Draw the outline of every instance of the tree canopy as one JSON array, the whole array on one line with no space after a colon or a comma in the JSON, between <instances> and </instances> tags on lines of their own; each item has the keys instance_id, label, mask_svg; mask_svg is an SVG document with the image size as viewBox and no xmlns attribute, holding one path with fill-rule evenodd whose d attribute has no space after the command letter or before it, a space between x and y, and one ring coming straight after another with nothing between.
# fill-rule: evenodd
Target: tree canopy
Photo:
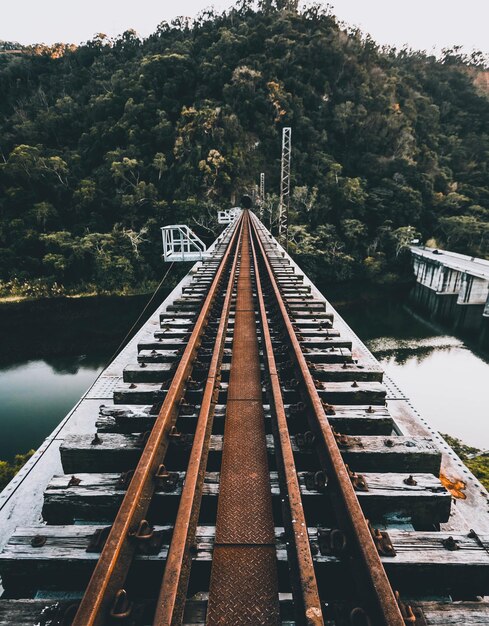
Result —
<instances>
[{"instance_id":1,"label":"tree canopy","mask_svg":"<svg viewBox=\"0 0 489 626\"><path fill-rule=\"evenodd\" d=\"M336 281L365 276L378 281L390 273L411 235L420 234L460 251L483 256L489 254L489 105L486 69L481 55L464 56L459 49L446 50L441 60L417 51L381 48L369 37L341 26L328 10L315 5L300 11L292 0L242 1L222 15L208 10L193 22L185 18L161 23L154 34L143 40L132 30L112 39L101 33L83 45L29 46L10 54L17 46L3 42L0 67L0 281L24 280L76 289L88 284L107 291L142 285L162 275L158 227L170 223L190 223L210 238L216 227L209 216L233 204L241 191L251 191L264 171L269 192L279 187L281 134L283 126L293 126L291 248L311 272ZM271 192L266 200L265 222L276 208L278 198Z\"/></svg>"}]
</instances>

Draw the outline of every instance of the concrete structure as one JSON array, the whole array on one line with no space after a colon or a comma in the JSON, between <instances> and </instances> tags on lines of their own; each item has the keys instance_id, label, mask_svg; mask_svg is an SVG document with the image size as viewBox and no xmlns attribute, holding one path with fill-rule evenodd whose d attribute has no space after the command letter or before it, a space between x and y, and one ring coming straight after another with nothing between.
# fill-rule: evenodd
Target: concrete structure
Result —
<instances>
[{"instance_id":1,"label":"concrete structure","mask_svg":"<svg viewBox=\"0 0 489 626\"><path fill-rule=\"evenodd\" d=\"M470 333L485 342L488 338L489 316L489 261L443 250L412 247L413 263L417 284L412 296L413 300L435 318L451 325L458 330Z\"/></svg>"}]
</instances>

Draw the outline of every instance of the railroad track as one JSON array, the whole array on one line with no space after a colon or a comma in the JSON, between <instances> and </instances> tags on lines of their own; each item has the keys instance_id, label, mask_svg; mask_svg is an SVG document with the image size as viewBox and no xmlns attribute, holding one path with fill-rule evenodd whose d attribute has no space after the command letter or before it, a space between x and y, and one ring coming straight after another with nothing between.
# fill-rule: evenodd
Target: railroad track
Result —
<instances>
[{"instance_id":1,"label":"railroad track","mask_svg":"<svg viewBox=\"0 0 489 626\"><path fill-rule=\"evenodd\" d=\"M64 473L53 477L44 493L43 524L17 528L0 554L0 570L5 594L0 603L0 624L55 625L268 625L287 624L373 626L401 626L405 624L489 624L489 608L480 598L489 590L489 537L466 528L460 519L448 531L443 528L452 519L454 486L439 479L442 456L438 441L409 433L388 407L382 371L298 271L254 215L246 211L223 236L213 258L200 265L191 282L161 316L160 328L138 345L137 360L125 367L123 383L113 391L113 403L100 406L96 433L67 435L60 448Z\"/></svg>"}]
</instances>

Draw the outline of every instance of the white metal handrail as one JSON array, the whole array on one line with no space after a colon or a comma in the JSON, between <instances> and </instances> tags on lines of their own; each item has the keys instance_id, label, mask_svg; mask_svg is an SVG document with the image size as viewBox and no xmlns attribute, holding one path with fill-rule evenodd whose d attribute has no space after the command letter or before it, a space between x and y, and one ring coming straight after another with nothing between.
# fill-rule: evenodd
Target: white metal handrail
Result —
<instances>
[{"instance_id":1,"label":"white metal handrail","mask_svg":"<svg viewBox=\"0 0 489 626\"><path fill-rule=\"evenodd\" d=\"M164 260L172 262L197 261L202 259L207 248L203 241L186 225L170 225L161 228L162 234Z\"/></svg>"}]
</instances>

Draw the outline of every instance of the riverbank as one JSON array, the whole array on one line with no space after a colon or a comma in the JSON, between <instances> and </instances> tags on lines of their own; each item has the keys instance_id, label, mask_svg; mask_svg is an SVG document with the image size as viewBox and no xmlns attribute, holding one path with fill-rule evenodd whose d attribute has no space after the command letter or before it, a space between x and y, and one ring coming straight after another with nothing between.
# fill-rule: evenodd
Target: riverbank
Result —
<instances>
[{"instance_id":1,"label":"riverbank","mask_svg":"<svg viewBox=\"0 0 489 626\"><path fill-rule=\"evenodd\" d=\"M478 478L485 488L489 490L489 453L481 450L475 447L469 446L458 439L447 434L440 433L447 443L455 452L470 471Z\"/></svg>"},{"instance_id":2,"label":"riverbank","mask_svg":"<svg viewBox=\"0 0 489 626\"><path fill-rule=\"evenodd\" d=\"M37 302L45 300L54 300L107 297L117 297L150 296L158 286L156 282L149 285L145 285L143 289L128 289L106 292L100 292L95 289L88 291L75 291L72 293L67 293L61 292L52 294L48 293L39 295L34 293L22 294L0 295L0 306L3 304L14 304L28 301L33 302Z\"/></svg>"},{"instance_id":3,"label":"riverbank","mask_svg":"<svg viewBox=\"0 0 489 626\"><path fill-rule=\"evenodd\" d=\"M42 279L21 280L13 279L9 281L0 281L0 305L30 301L38 301L56 299L69 299L111 297L130 297L151 295L158 289L160 284L159 280L145 280L135 286L122 286L117 289L105 290L94 284L81 284L77 286L66 287L57 283L46 282ZM188 264L184 263L172 268L172 272L165 274L164 282L160 287L168 291L174 288L189 269Z\"/></svg>"},{"instance_id":4,"label":"riverbank","mask_svg":"<svg viewBox=\"0 0 489 626\"><path fill-rule=\"evenodd\" d=\"M4 304L15 304L28 301L31 302L37 302L45 300L74 299L86 298L103 297L115 297L138 296L150 295L150 292L142 291L144 292L136 292L131 294L127 294L122 292L113 292L105 294L102 294L95 292L82 292L74 294L70 294L44 297L29 296L13 295L0 297L0 306Z\"/></svg>"}]
</instances>

